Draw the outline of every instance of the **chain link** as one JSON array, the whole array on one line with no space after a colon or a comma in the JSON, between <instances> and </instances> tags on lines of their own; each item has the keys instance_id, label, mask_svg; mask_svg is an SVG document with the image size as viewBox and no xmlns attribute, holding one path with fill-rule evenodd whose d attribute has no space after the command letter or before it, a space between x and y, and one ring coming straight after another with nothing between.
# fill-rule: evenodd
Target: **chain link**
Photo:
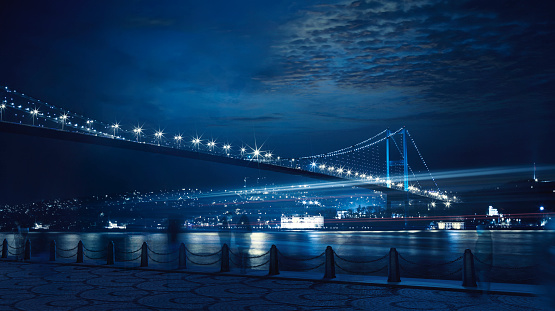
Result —
<instances>
[{"instance_id":1,"label":"chain link","mask_svg":"<svg viewBox=\"0 0 555 311\"><path fill-rule=\"evenodd\" d=\"M78 245L73 248L69 249L64 249L57 247L56 248L57 250L62 251L72 251L76 249L77 249Z\"/></svg>"},{"instance_id":2,"label":"chain link","mask_svg":"<svg viewBox=\"0 0 555 311\"><path fill-rule=\"evenodd\" d=\"M160 253L155 251L150 248L151 247L147 245L148 250L153 253L157 255L163 255L161 256L171 255L177 253L177 250L171 251L173 252L164 253Z\"/></svg>"},{"instance_id":3,"label":"chain link","mask_svg":"<svg viewBox=\"0 0 555 311\"><path fill-rule=\"evenodd\" d=\"M78 254L77 253L73 253L75 254L68 256L64 256L60 254L57 254L58 257L66 259L74 257Z\"/></svg>"},{"instance_id":4,"label":"chain link","mask_svg":"<svg viewBox=\"0 0 555 311\"><path fill-rule=\"evenodd\" d=\"M215 264L221 261L221 259L220 257L217 261L210 263L199 263L192 260L188 257L187 256L187 260L188 260L192 263L197 265L201 265L206 266Z\"/></svg>"},{"instance_id":5,"label":"chain link","mask_svg":"<svg viewBox=\"0 0 555 311\"><path fill-rule=\"evenodd\" d=\"M132 254L138 252L142 250L142 245L140 248L134 251L126 252L122 251L118 251L117 253L124 254Z\"/></svg>"},{"instance_id":6,"label":"chain link","mask_svg":"<svg viewBox=\"0 0 555 311\"><path fill-rule=\"evenodd\" d=\"M84 256L89 259L94 260L100 260L105 259L104 255L103 257L97 257L99 258L95 257L90 257L85 253L84 252Z\"/></svg>"},{"instance_id":7,"label":"chain link","mask_svg":"<svg viewBox=\"0 0 555 311\"><path fill-rule=\"evenodd\" d=\"M278 250L278 254L286 259L290 260L299 261L308 261L316 259L321 257L325 255L325 251L320 254L320 255L309 258L305 258L301 259L291 257L284 255Z\"/></svg>"},{"instance_id":8,"label":"chain link","mask_svg":"<svg viewBox=\"0 0 555 311\"><path fill-rule=\"evenodd\" d=\"M449 264L454 263L460 260L465 256L463 255L453 260L446 262L440 263L422 264L411 261L405 258L399 253L398 254L398 255L400 258L408 263L425 267L437 266L441 266Z\"/></svg>"},{"instance_id":9,"label":"chain link","mask_svg":"<svg viewBox=\"0 0 555 311\"><path fill-rule=\"evenodd\" d=\"M107 250L107 247L103 249L99 250L91 250L87 248L83 245L84 250L91 252L103 252Z\"/></svg>"},{"instance_id":10,"label":"chain link","mask_svg":"<svg viewBox=\"0 0 555 311\"><path fill-rule=\"evenodd\" d=\"M10 248L16 250L24 248L24 246L18 247L14 247L8 244L7 243L8 248Z\"/></svg>"},{"instance_id":11,"label":"chain link","mask_svg":"<svg viewBox=\"0 0 555 311\"><path fill-rule=\"evenodd\" d=\"M340 269L350 273L358 274L362 273L363 274L370 274L379 272L387 268L389 266L387 265L386 265L376 270L360 272L361 271L355 271L349 270L340 266L337 262L334 262L335 266L336 266Z\"/></svg>"},{"instance_id":12,"label":"chain link","mask_svg":"<svg viewBox=\"0 0 555 311\"><path fill-rule=\"evenodd\" d=\"M265 265L269 263L270 261L270 259L269 259L263 263L256 265L244 267L247 268L251 269L260 267Z\"/></svg>"},{"instance_id":13,"label":"chain link","mask_svg":"<svg viewBox=\"0 0 555 311\"><path fill-rule=\"evenodd\" d=\"M131 259L127 259L117 260L115 261L124 262L129 262L134 261L140 258L141 258L142 254L140 254L135 258Z\"/></svg>"},{"instance_id":14,"label":"chain link","mask_svg":"<svg viewBox=\"0 0 555 311\"><path fill-rule=\"evenodd\" d=\"M235 256L238 257L246 258L250 259L254 259L262 257L268 255L270 252L270 250L269 250L263 254L259 255L251 256L247 256L244 254L237 254L231 251L231 249L229 249L230 253Z\"/></svg>"},{"instance_id":15,"label":"chain link","mask_svg":"<svg viewBox=\"0 0 555 311\"><path fill-rule=\"evenodd\" d=\"M347 262L352 263L361 263L359 264L367 263L371 263L379 261L384 259L388 257L390 255L388 254L384 255L384 256L373 260L367 261L359 261L349 260L340 256L334 251L335 256L340 259Z\"/></svg>"},{"instance_id":16,"label":"chain link","mask_svg":"<svg viewBox=\"0 0 555 311\"><path fill-rule=\"evenodd\" d=\"M297 268L290 265L284 263L280 261L280 265L281 264L288 267L295 268L294 272L295 271L307 271L314 270L324 265L325 263L325 261L318 265L314 267L310 268Z\"/></svg>"},{"instance_id":17,"label":"chain link","mask_svg":"<svg viewBox=\"0 0 555 311\"><path fill-rule=\"evenodd\" d=\"M19 253L12 253L12 252L8 250L8 253L14 256L18 256L24 253L24 251L23 251Z\"/></svg>"},{"instance_id":18,"label":"chain link","mask_svg":"<svg viewBox=\"0 0 555 311\"><path fill-rule=\"evenodd\" d=\"M178 259L178 257L175 258L171 260L167 261L161 261L157 260L150 256L150 254L147 254L148 258L149 258L153 261L157 263L165 264L177 261Z\"/></svg>"},{"instance_id":19,"label":"chain link","mask_svg":"<svg viewBox=\"0 0 555 311\"><path fill-rule=\"evenodd\" d=\"M217 255L221 253L222 252L221 248L218 252L207 254L196 254L192 252L187 248L185 248L188 253L194 256L201 257L208 257Z\"/></svg>"}]
</instances>

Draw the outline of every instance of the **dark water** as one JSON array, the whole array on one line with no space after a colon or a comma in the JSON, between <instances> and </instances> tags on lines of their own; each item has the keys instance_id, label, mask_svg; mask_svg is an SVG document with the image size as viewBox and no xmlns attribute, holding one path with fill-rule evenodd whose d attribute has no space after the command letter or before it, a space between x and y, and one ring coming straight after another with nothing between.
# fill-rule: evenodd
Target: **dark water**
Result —
<instances>
[{"instance_id":1,"label":"dark water","mask_svg":"<svg viewBox=\"0 0 555 311\"><path fill-rule=\"evenodd\" d=\"M487 278L491 281L525 283L541 283L543 270L549 257L549 249L554 247L555 235L553 231L488 231L486 236L479 236L476 231L405 231L361 232L345 231L341 232L307 231L273 232L195 232L181 233L174 237L163 233L30 233L26 236L32 241L33 257L47 258L49 242L56 240L58 249L73 249L81 239L90 258L102 257L105 253L95 251L104 249L110 240L114 242L116 251L116 260L136 258L141 252L130 253L140 248L145 240L151 249L159 254L151 253L152 259L160 261L169 261L177 257L176 253L167 255L160 253L171 253L177 249L180 243L184 243L190 252L189 258L196 263L208 263L216 261L220 256L195 256L194 254L205 255L218 252L224 242L230 245L234 262L241 262L240 254L244 253L248 257L254 257L265 254L274 243L280 252L280 265L282 270L307 270L323 263L324 256L304 261L299 260L318 256L323 253L329 244L336 253L337 273L365 274L383 276L387 275L387 258L379 259L389 253L390 247L395 247L400 255L401 275L407 277L451 279L461 279L462 257L465 249L471 249L476 257L476 269L486 271ZM17 234L2 233L0 239L6 239L11 246L21 245L21 236ZM248 258L246 266L256 266L265 262L269 256L263 256L259 258ZM74 251L57 251L61 255L72 255ZM323 266L312 270L318 272L323 271ZM267 269L267 265L263 265L254 269ZM17 250L9 248L13 253ZM375 260L375 262L360 263ZM212 266L217 269L218 264Z\"/></svg>"}]
</instances>

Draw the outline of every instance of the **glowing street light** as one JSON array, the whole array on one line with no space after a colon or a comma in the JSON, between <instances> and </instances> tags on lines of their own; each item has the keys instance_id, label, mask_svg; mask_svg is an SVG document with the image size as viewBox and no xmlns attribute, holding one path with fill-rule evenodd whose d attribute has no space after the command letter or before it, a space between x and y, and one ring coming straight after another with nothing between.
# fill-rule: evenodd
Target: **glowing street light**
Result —
<instances>
[{"instance_id":1,"label":"glowing street light","mask_svg":"<svg viewBox=\"0 0 555 311\"><path fill-rule=\"evenodd\" d=\"M183 138L179 133L178 135L174 136L174 139L178 145L178 149L180 146L181 142Z\"/></svg>"},{"instance_id":2,"label":"glowing street light","mask_svg":"<svg viewBox=\"0 0 555 311\"><path fill-rule=\"evenodd\" d=\"M113 136L116 137L117 131L120 127L118 123L116 123L111 126L113 130L113 134L114 132Z\"/></svg>"},{"instance_id":3,"label":"glowing street light","mask_svg":"<svg viewBox=\"0 0 555 311\"><path fill-rule=\"evenodd\" d=\"M160 142L163 137L164 134L162 130L158 130L154 135L158 144L158 146L160 146Z\"/></svg>"},{"instance_id":4,"label":"glowing street light","mask_svg":"<svg viewBox=\"0 0 555 311\"><path fill-rule=\"evenodd\" d=\"M35 124L35 118L38 114L40 112L35 108L34 110L30 111L31 116L32 114L32 120L34 126Z\"/></svg>"},{"instance_id":5,"label":"glowing street light","mask_svg":"<svg viewBox=\"0 0 555 311\"><path fill-rule=\"evenodd\" d=\"M314 160L310 165L310 166L312 170L313 171L314 171L317 165L317 164Z\"/></svg>"},{"instance_id":6,"label":"glowing street light","mask_svg":"<svg viewBox=\"0 0 555 311\"><path fill-rule=\"evenodd\" d=\"M352 174L351 170L347 170L346 172L346 176L348 177Z\"/></svg>"},{"instance_id":7,"label":"glowing street light","mask_svg":"<svg viewBox=\"0 0 555 311\"><path fill-rule=\"evenodd\" d=\"M88 130L91 131L93 122L92 120L87 120L86 122Z\"/></svg>"},{"instance_id":8,"label":"glowing street light","mask_svg":"<svg viewBox=\"0 0 555 311\"><path fill-rule=\"evenodd\" d=\"M210 151L213 151L216 145L216 144L215 140L212 140L208 142L207 145L208 146Z\"/></svg>"},{"instance_id":9,"label":"glowing street light","mask_svg":"<svg viewBox=\"0 0 555 311\"><path fill-rule=\"evenodd\" d=\"M193 140L191 141L193 145L197 148L197 152L198 151L200 143L201 143L201 139L197 136L198 137L193 138Z\"/></svg>"},{"instance_id":10,"label":"glowing street light","mask_svg":"<svg viewBox=\"0 0 555 311\"><path fill-rule=\"evenodd\" d=\"M252 151L253 157L254 159L258 160L261 155L261 151L260 148L257 148L253 149L253 153Z\"/></svg>"},{"instance_id":11,"label":"glowing street light","mask_svg":"<svg viewBox=\"0 0 555 311\"><path fill-rule=\"evenodd\" d=\"M133 131L135 133L137 142L139 142L140 136L142 132L142 127L140 126L138 126L134 128Z\"/></svg>"},{"instance_id":12,"label":"glowing street light","mask_svg":"<svg viewBox=\"0 0 555 311\"><path fill-rule=\"evenodd\" d=\"M268 159L266 160L271 160L272 156L272 153L271 152L267 152L264 156L266 158Z\"/></svg>"},{"instance_id":13,"label":"glowing street light","mask_svg":"<svg viewBox=\"0 0 555 311\"><path fill-rule=\"evenodd\" d=\"M61 120L62 126L62 130L64 130L64 126L67 119L68 119L68 115L66 114L64 114L59 117Z\"/></svg>"},{"instance_id":14,"label":"glowing street light","mask_svg":"<svg viewBox=\"0 0 555 311\"><path fill-rule=\"evenodd\" d=\"M0 106L0 121L3 121L3 112L6 107L6 104L4 103L3 102Z\"/></svg>"},{"instance_id":15,"label":"glowing street light","mask_svg":"<svg viewBox=\"0 0 555 311\"><path fill-rule=\"evenodd\" d=\"M242 157L243 155L244 157L244 155L246 152L246 148L245 147L241 147L240 152Z\"/></svg>"},{"instance_id":16,"label":"glowing street light","mask_svg":"<svg viewBox=\"0 0 555 311\"><path fill-rule=\"evenodd\" d=\"M226 154L229 156L229 152L231 148L231 145L229 144L224 144L223 149L224 149Z\"/></svg>"}]
</instances>

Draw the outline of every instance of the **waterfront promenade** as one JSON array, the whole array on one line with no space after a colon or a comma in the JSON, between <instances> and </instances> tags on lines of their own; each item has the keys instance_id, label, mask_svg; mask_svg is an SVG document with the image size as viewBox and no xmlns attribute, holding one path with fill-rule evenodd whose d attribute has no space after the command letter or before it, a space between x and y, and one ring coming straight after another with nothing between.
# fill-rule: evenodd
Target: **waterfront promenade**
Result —
<instances>
[{"instance_id":1,"label":"waterfront promenade","mask_svg":"<svg viewBox=\"0 0 555 311\"><path fill-rule=\"evenodd\" d=\"M322 280L321 275L306 273L283 273L278 276L266 277L263 273L242 275L237 272L225 273L215 273L207 271L160 270L117 266L89 265L62 263L30 263L2 260L0 264L0 310L164 310L176 309L195 310L552 310L542 287L531 287L519 292L520 286L505 285L496 289L497 284L492 284L493 293L483 294L479 291L450 287L447 282L444 289L441 282L429 283L435 286L426 286L425 282L405 280L397 286L365 282L345 276L329 281Z\"/></svg>"}]
</instances>

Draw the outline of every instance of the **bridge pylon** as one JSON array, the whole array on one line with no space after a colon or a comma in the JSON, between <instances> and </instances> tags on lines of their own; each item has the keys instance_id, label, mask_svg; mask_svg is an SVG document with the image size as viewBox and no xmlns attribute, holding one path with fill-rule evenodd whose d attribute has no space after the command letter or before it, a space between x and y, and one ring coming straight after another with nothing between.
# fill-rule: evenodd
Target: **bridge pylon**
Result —
<instances>
[{"instance_id":1,"label":"bridge pylon","mask_svg":"<svg viewBox=\"0 0 555 311\"><path fill-rule=\"evenodd\" d=\"M403 138L403 152L402 159L397 161L390 161L390 154L389 147L390 149L390 144L389 140L395 133L392 135L389 129L386 130L386 169L387 167L386 175L387 173L386 181L387 187L391 188L390 166L403 166L403 171L404 191L408 191L408 167L407 148L407 144L406 140L407 132L405 126L401 131Z\"/></svg>"}]
</instances>

